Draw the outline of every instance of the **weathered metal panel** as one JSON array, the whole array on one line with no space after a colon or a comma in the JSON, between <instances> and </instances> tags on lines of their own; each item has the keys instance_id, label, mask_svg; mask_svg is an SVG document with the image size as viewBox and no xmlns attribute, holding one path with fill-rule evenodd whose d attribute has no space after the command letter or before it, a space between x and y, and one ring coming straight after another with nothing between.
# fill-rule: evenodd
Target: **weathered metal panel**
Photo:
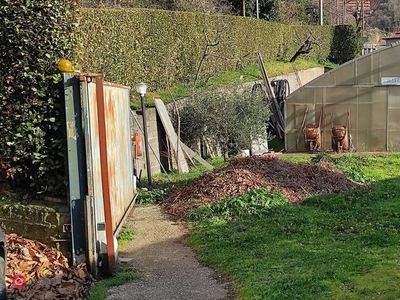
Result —
<instances>
[{"instance_id":1,"label":"weathered metal panel","mask_svg":"<svg viewBox=\"0 0 400 300\"><path fill-rule=\"evenodd\" d=\"M88 122L88 135L87 137L89 145L87 161L90 160L92 180L88 190L89 196L93 197L94 207L96 237L100 247L99 251L102 253L106 253L106 240L104 206L103 199L102 178L100 156L99 130L98 121L98 115L96 86L96 82L90 82L87 84L88 88L88 114L87 118Z\"/></svg>"},{"instance_id":2,"label":"weathered metal panel","mask_svg":"<svg viewBox=\"0 0 400 300\"><path fill-rule=\"evenodd\" d=\"M86 261L86 241L84 221L84 208L86 180L84 166L84 155L83 134L81 108L79 93L79 81L75 74L69 73L64 73L65 108L66 114L67 147L68 163L69 195L72 236L72 254L73 264L76 265Z\"/></svg>"},{"instance_id":3,"label":"weathered metal panel","mask_svg":"<svg viewBox=\"0 0 400 300\"><path fill-rule=\"evenodd\" d=\"M130 89L126 87L114 84L104 83L104 96L105 116L107 143L107 159L109 174L110 196L113 221L112 219L114 232L122 220L134 197L134 183L131 138L130 109Z\"/></svg>"},{"instance_id":4,"label":"weathered metal panel","mask_svg":"<svg viewBox=\"0 0 400 300\"><path fill-rule=\"evenodd\" d=\"M120 226L134 202L135 191L131 145L131 137L129 88L119 85L108 83L103 85L104 74L81 74L64 74L69 173L69 193L71 209L72 243L74 265L83 262L88 262L93 275L97 275L97 264L101 257L105 265L103 271L112 272L115 268L115 240L116 230Z\"/></svg>"},{"instance_id":5,"label":"weathered metal panel","mask_svg":"<svg viewBox=\"0 0 400 300\"><path fill-rule=\"evenodd\" d=\"M99 253L104 253L106 242L105 232L99 224L105 224L102 187L101 183L100 154L98 139L99 135L98 130L98 123L96 95L96 84L92 82L91 77L81 76L81 97L83 109L83 119L85 126L85 144L86 158L87 180L86 216L88 255L88 262L92 274L96 277L98 272L97 267L99 259Z\"/></svg>"}]
</instances>

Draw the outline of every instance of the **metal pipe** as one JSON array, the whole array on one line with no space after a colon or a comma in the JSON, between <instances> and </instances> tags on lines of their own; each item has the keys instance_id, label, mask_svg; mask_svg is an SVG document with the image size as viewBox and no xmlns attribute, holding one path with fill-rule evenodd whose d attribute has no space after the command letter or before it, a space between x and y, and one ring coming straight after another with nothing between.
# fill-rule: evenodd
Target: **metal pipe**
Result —
<instances>
[{"instance_id":1,"label":"metal pipe","mask_svg":"<svg viewBox=\"0 0 400 300\"><path fill-rule=\"evenodd\" d=\"M150 150L151 149L154 156L167 178L170 183L171 181L171 180L167 173L167 172L160 160L157 156L155 152L155 151L151 145L149 145ZM135 116L135 115L131 110L131 113L140 131L144 134L144 131L139 122ZM167 142L168 144L168 140L167 138Z\"/></svg>"},{"instance_id":2,"label":"metal pipe","mask_svg":"<svg viewBox=\"0 0 400 300\"><path fill-rule=\"evenodd\" d=\"M256 0L256 14L258 20L259 18L259 2L260 1Z\"/></svg>"},{"instance_id":3,"label":"metal pipe","mask_svg":"<svg viewBox=\"0 0 400 300\"><path fill-rule=\"evenodd\" d=\"M323 24L323 0L319 0L319 11L320 19L319 17L320 21L320 25L322 26Z\"/></svg>"},{"instance_id":4,"label":"metal pipe","mask_svg":"<svg viewBox=\"0 0 400 300\"><path fill-rule=\"evenodd\" d=\"M148 137L147 126L145 108L144 97L144 93L140 95L141 101L143 123L144 139L145 148L146 162L146 166L148 181L148 185L150 186L152 185L151 174L150 160L149 151Z\"/></svg>"},{"instance_id":5,"label":"metal pipe","mask_svg":"<svg viewBox=\"0 0 400 300\"><path fill-rule=\"evenodd\" d=\"M364 0L361 0L361 34L363 37L364 33L364 19L365 15L364 10Z\"/></svg>"}]
</instances>

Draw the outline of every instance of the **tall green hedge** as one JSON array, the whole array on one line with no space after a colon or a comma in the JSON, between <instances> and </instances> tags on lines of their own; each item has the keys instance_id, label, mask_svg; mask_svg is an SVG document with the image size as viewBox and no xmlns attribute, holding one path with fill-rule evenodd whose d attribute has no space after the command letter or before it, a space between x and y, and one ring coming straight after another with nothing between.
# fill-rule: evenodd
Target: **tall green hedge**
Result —
<instances>
[{"instance_id":1,"label":"tall green hedge","mask_svg":"<svg viewBox=\"0 0 400 300\"><path fill-rule=\"evenodd\" d=\"M207 44L218 44L208 48L207 56L202 66L200 75L203 79L223 71L257 62L255 52L261 52L264 62L280 59L289 60L308 36L319 41L308 57L319 60L326 60L329 54L334 28L330 26L291 26L250 18L183 12L178 12L144 9L80 9L80 25L76 32L79 42L76 46L74 62L84 71L95 72L104 72L108 81L117 82L133 87L137 82L144 81L148 83L150 90L166 89L179 83L193 83L200 62Z\"/></svg>"},{"instance_id":2,"label":"tall green hedge","mask_svg":"<svg viewBox=\"0 0 400 300\"><path fill-rule=\"evenodd\" d=\"M329 59L331 61L338 64L342 64L356 57L360 54L363 45L362 43L361 34L356 26L337 25L339 26L335 26L334 32L334 36L333 40L331 44L331 49Z\"/></svg>"},{"instance_id":3,"label":"tall green hedge","mask_svg":"<svg viewBox=\"0 0 400 300\"><path fill-rule=\"evenodd\" d=\"M22 185L36 192L45 192L54 195L65 194L65 164L64 160L65 144L65 131L61 76L57 69L57 63L60 58L68 56L71 45L73 19L72 4L65 0L0 0L0 122L0 155L2 176L6 176L18 186Z\"/></svg>"}]
</instances>

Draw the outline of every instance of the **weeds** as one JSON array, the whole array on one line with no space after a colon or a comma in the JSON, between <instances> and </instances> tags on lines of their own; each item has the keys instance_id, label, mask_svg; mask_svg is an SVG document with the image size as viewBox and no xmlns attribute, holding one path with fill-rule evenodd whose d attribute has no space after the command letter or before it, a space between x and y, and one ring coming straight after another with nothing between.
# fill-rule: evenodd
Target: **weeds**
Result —
<instances>
[{"instance_id":1,"label":"weeds","mask_svg":"<svg viewBox=\"0 0 400 300\"><path fill-rule=\"evenodd\" d=\"M118 272L114 276L103 279L97 282L95 287L92 290L87 300L105 300L108 295L108 289L114 286L118 286L130 281L134 280L138 280L142 278L142 275L138 274L130 265L126 264L121 264Z\"/></svg>"},{"instance_id":2,"label":"weeds","mask_svg":"<svg viewBox=\"0 0 400 300\"><path fill-rule=\"evenodd\" d=\"M134 239L134 229L129 223L125 223L122 228L122 230L120 234L119 234L117 238L118 242L118 246L119 250L123 249L126 244Z\"/></svg>"},{"instance_id":3,"label":"weeds","mask_svg":"<svg viewBox=\"0 0 400 300\"><path fill-rule=\"evenodd\" d=\"M311 157L311 162L316 163L329 163L334 165L341 169L347 176L355 181L366 184L367 180L363 174L363 167L365 167L368 160L366 157L358 155L359 156L353 155L354 156L348 155L333 155L325 152L321 152L316 155Z\"/></svg>"},{"instance_id":4,"label":"weeds","mask_svg":"<svg viewBox=\"0 0 400 300\"><path fill-rule=\"evenodd\" d=\"M199 221L215 217L224 219L247 216L249 215L258 216L263 215L269 208L282 205L286 205L287 203L284 197L281 193L271 192L266 189L247 191L245 194L235 197L230 197L224 200L218 202L212 205L209 205L189 210L185 217L190 221Z\"/></svg>"},{"instance_id":5,"label":"weeds","mask_svg":"<svg viewBox=\"0 0 400 300\"><path fill-rule=\"evenodd\" d=\"M136 201L136 204L140 205L153 204L159 203L166 199L168 192L168 188L157 188L159 189L147 190L140 190Z\"/></svg>"}]
</instances>

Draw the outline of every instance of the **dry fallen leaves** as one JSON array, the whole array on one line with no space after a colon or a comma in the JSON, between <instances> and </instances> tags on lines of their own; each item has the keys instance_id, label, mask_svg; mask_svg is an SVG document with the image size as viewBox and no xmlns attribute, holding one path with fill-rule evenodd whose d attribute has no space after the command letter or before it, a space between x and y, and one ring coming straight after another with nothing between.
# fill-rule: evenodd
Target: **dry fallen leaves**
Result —
<instances>
[{"instance_id":1,"label":"dry fallen leaves","mask_svg":"<svg viewBox=\"0 0 400 300\"><path fill-rule=\"evenodd\" d=\"M75 267L69 267L67 258L59 251L37 241L26 239L14 234L6 235L7 249L7 258L6 283L9 299L28 300L72 299L76 300L85 299L90 289L94 285L94 280L86 268L85 264L81 264ZM26 285L20 289L13 287L12 282L15 275L22 275L26 280Z\"/></svg>"},{"instance_id":2,"label":"dry fallen leaves","mask_svg":"<svg viewBox=\"0 0 400 300\"><path fill-rule=\"evenodd\" d=\"M236 159L230 162L229 165L221 169L208 173L182 188L174 187L171 191L168 198L162 205L167 212L176 216L183 216L189 209L216 202L229 196L237 196L247 191L266 187L272 191L280 191L292 203L297 203L309 196L318 194L336 193L360 187L367 188L369 187L353 181L340 171L331 165L324 163L305 163L297 164L281 159L274 155L266 154L268 155L254 156Z\"/></svg>"}]
</instances>

